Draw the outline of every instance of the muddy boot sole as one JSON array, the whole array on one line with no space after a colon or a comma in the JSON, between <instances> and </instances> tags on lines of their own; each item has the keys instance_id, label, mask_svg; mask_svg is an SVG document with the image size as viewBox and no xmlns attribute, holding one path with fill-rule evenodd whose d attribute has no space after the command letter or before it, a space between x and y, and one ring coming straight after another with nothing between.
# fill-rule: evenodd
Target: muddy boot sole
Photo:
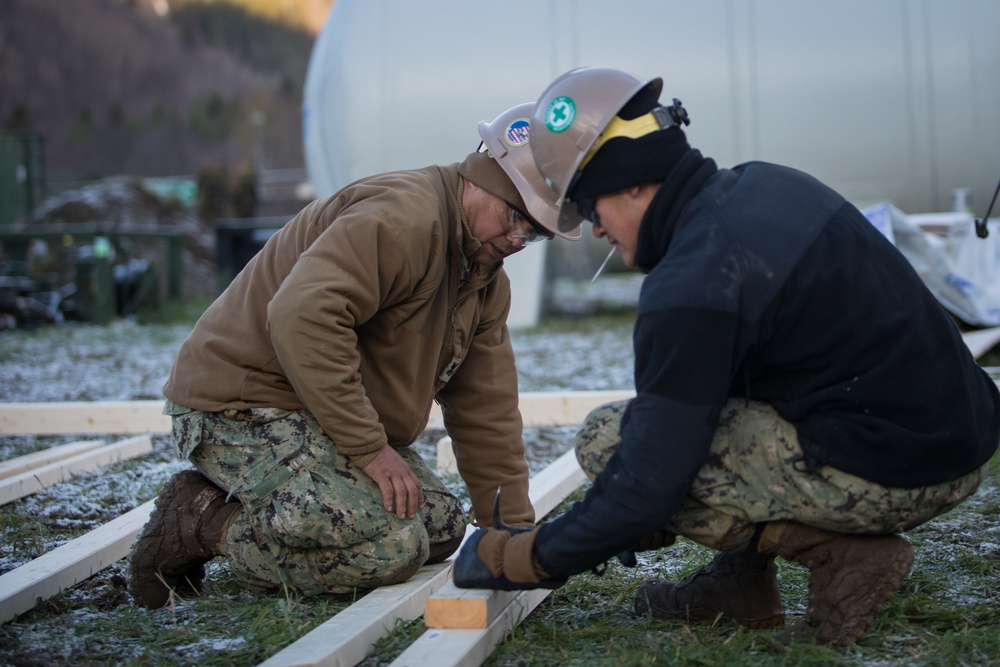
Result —
<instances>
[{"instance_id":1,"label":"muddy boot sole","mask_svg":"<svg viewBox=\"0 0 1000 667\"><path fill-rule=\"evenodd\" d=\"M128 590L137 604L149 608L160 608L169 602L171 594L189 594L199 591L205 574L204 566L213 556L189 557L186 550L192 540L180 523L190 520L192 500L191 485L200 485L204 487L193 497L199 506L208 504L210 500L223 494L196 471L183 471L174 475L162 489L146 524L134 542L128 558Z\"/></svg>"}]
</instances>

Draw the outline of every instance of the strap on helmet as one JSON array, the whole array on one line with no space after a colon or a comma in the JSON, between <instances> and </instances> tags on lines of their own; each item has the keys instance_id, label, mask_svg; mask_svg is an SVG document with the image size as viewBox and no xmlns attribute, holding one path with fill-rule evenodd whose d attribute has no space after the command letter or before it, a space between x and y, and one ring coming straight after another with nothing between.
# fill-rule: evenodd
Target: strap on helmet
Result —
<instances>
[{"instance_id":1,"label":"strap on helmet","mask_svg":"<svg viewBox=\"0 0 1000 667\"><path fill-rule=\"evenodd\" d=\"M582 171L593 157L607 141L617 137L635 139L657 131L681 124L686 125L690 124L687 112L679 100L675 98L671 107L657 106L648 113L635 119L626 120L617 116L613 117L578 167L578 171Z\"/></svg>"}]
</instances>

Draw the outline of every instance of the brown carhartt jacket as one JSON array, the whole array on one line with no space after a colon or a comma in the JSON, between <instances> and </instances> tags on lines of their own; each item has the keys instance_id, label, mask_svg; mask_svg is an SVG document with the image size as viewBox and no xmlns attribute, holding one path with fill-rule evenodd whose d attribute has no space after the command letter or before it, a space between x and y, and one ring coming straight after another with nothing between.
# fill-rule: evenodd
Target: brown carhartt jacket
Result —
<instances>
[{"instance_id":1,"label":"brown carhartt jacket","mask_svg":"<svg viewBox=\"0 0 1000 667\"><path fill-rule=\"evenodd\" d=\"M462 179L457 164L382 174L355 182L331 197L313 202L275 234L203 315L179 351L164 392L167 398L188 408L205 411L267 407L310 411L341 452L363 466L386 444L399 448L411 444L426 427L433 399L439 401L479 525L490 525L497 488L503 488L503 518L510 523L533 523L534 513L527 496L528 481L514 359L506 321L511 297L509 279L501 268L488 271L466 258L479 245L470 232L461 207Z\"/></svg>"}]
</instances>

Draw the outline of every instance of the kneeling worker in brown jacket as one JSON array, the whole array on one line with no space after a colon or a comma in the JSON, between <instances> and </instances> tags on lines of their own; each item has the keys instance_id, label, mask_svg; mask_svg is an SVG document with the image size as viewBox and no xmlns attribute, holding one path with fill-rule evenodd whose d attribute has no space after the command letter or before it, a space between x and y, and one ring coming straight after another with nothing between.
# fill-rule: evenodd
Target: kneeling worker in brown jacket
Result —
<instances>
[{"instance_id":1,"label":"kneeling worker in brown jacket","mask_svg":"<svg viewBox=\"0 0 1000 667\"><path fill-rule=\"evenodd\" d=\"M314 202L276 233L199 320L180 350L164 391L178 455L191 461L197 470L178 473L166 484L130 555L129 589L138 604L153 608L167 604L172 590L183 594L199 587L207 560L224 555L239 582L256 589L290 588L308 594L344 592L405 581L424 563L443 560L457 549L466 531L466 511L409 446L425 429L433 401L439 401L478 525L490 526L494 499L502 488L503 516L512 524L533 525L513 351L506 324L512 293L502 261L529 243L561 236L578 239L581 232L559 233L554 193L544 184L532 158L528 139L532 105L527 103L479 125L482 147L459 163L383 174L359 180L328 198Z\"/></svg>"}]
</instances>

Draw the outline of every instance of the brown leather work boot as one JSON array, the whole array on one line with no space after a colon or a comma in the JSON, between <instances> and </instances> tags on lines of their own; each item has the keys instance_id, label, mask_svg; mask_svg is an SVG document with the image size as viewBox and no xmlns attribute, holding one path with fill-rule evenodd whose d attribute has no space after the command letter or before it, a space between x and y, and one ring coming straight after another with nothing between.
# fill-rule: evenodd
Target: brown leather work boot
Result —
<instances>
[{"instance_id":1,"label":"brown leather work boot","mask_svg":"<svg viewBox=\"0 0 1000 667\"><path fill-rule=\"evenodd\" d=\"M673 619L688 622L696 621L733 620L753 629L766 629L784 626L784 615L776 579L777 568L771 555L757 553L756 544L742 552L733 554L719 552L711 563L679 582L652 580L641 585L637 592L634 605L636 614L641 615L651 614L656 619Z\"/></svg>"},{"instance_id":2,"label":"brown leather work boot","mask_svg":"<svg viewBox=\"0 0 1000 667\"><path fill-rule=\"evenodd\" d=\"M792 522L769 523L760 536L760 549L803 565L810 570L807 617L779 633L778 639L784 643L812 642L843 647L851 645L864 634L874 617L899 588L911 565L914 557L911 545L900 536L851 535L832 532Z\"/></svg>"},{"instance_id":3,"label":"brown leather work boot","mask_svg":"<svg viewBox=\"0 0 1000 667\"><path fill-rule=\"evenodd\" d=\"M236 514L243 507L237 502L226 502L226 494L197 471L189 470L176 473L161 490L149 519L134 543L129 556L129 591L137 603L148 608L160 608L169 601L171 591L188 592L199 590L205 573L204 564L216 556L225 554L225 539L228 528Z\"/></svg>"}]
</instances>

